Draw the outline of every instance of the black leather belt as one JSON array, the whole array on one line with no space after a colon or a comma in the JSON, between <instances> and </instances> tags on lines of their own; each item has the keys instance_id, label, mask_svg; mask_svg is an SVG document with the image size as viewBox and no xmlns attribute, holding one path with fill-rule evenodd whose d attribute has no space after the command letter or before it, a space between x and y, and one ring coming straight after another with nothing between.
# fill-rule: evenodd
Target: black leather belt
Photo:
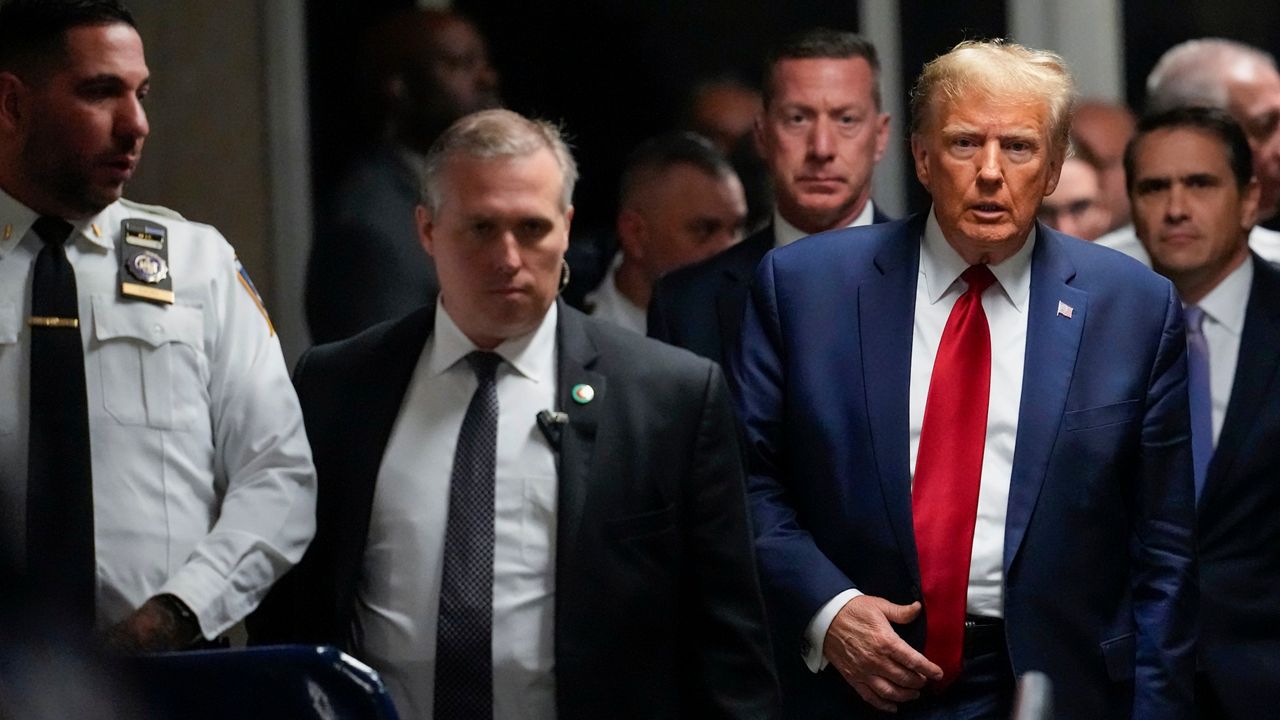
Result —
<instances>
[{"instance_id":1,"label":"black leather belt","mask_svg":"<svg viewBox=\"0 0 1280 720\"><path fill-rule=\"evenodd\" d=\"M970 658L998 652L1002 653L1007 652L1003 619L966 614L963 657Z\"/></svg>"}]
</instances>

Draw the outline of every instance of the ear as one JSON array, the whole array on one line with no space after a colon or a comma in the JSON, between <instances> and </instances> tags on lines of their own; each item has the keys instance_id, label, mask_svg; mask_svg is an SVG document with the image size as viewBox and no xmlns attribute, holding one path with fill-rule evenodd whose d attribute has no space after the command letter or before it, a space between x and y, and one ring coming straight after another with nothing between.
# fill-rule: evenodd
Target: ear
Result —
<instances>
[{"instance_id":1,"label":"ear","mask_svg":"<svg viewBox=\"0 0 1280 720\"><path fill-rule=\"evenodd\" d=\"M767 109L762 108L756 116L753 126L752 136L757 156L761 158L768 158L766 151L767 143L765 135L765 126Z\"/></svg>"},{"instance_id":2,"label":"ear","mask_svg":"<svg viewBox=\"0 0 1280 720\"><path fill-rule=\"evenodd\" d=\"M1256 177L1252 177L1247 185L1241 190L1241 227L1246 233L1250 232L1258 220L1260 196L1260 183Z\"/></svg>"},{"instance_id":3,"label":"ear","mask_svg":"<svg viewBox=\"0 0 1280 720\"><path fill-rule=\"evenodd\" d=\"M8 72L0 72L0 127L12 132L22 126L25 116L24 101L28 90L22 80L12 73Z\"/></svg>"},{"instance_id":4,"label":"ear","mask_svg":"<svg viewBox=\"0 0 1280 720\"><path fill-rule=\"evenodd\" d=\"M616 224L616 229L620 246L625 257L638 260L644 257L647 233L647 225L642 215L633 209L625 208L619 212Z\"/></svg>"},{"instance_id":5,"label":"ear","mask_svg":"<svg viewBox=\"0 0 1280 720\"><path fill-rule=\"evenodd\" d=\"M885 153L891 132L890 117L887 113L880 113L876 119L876 137L875 162L879 162Z\"/></svg>"},{"instance_id":6,"label":"ear","mask_svg":"<svg viewBox=\"0 0 1280 720\"><path fill-rule=\"evenodd\" d=\"M428 255L434 257L434 238L433 236L434 228L430 211L424 205L418 204L415 209L415 217L419 240L421 245Z\"/></svg>"},{"instance_id":7,"label":"ear","mask_svg":"<svg viewBox=\"0 0 1280 720\"><path fill-rule=\"evenodd\" d=\"M1050 154L1047 183L1044 195L1049 196L1054 192L1059 181L1063 163L1065 158L1065 149L1064 151Z\"/></svg>"},{"instance_id":8,"label":"ear","mask_svg":"<svg viewBox=\"0 0 1280 720\"><path fill-rule=\"evenodd\" d=\"M913 133L911 137L911 148L916 174L919 181L925 188L926 190L930 190L930 184L928 164L928 151L925 138L917 133Z\"/></svg>"}]
</instances>

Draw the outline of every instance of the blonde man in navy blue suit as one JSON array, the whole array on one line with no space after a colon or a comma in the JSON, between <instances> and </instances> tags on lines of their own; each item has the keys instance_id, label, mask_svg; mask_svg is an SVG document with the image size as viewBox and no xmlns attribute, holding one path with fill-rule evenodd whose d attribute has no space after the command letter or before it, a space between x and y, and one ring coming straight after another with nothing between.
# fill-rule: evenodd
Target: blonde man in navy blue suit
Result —
<instances>
[{"instance_id":1,"label":"blonde man in navy blue suit","mask_svg":"<svg viewBox=\"0 0 1280 720\"><path fill-rule=\"evenodd\" d=\"M417 218L424 247L436 260L442 288L439 302L338 344L316 348L303 357L295 376L320 478L317 539L299 568L275 590L249 628L254 641L302 640L343 645L381 671L406 718L765 718L777 715L777 697L747 521L741 458L724 378L715 364L578 313L557 300L572 211L574 162L555 128L502 109L466 116L443 135L429 156ZM492 494L482 503L458 494L475 463L487 455L489 481L471 484ZM493 393L489 449L473 444L487 392ZM453 580L464 575L478 582L463 587Z\"/></svg>"},{"instance_id":2,"label":"blonde man in navy blue suit","mask_svg":"<svg viewBox=\"0 0 1280 720\"><path fill-rule=\"evenodd\" d=\"M750 449L749 488L761 573L789 716L810 718L863 717L893 710L910 719L1007 717L1016 676L1034 669L1049 675L1058 716L1073 718L1186 718L1191 714L1196 593L1193 542L1194 512L1181 307L1171 285L1128 258L1036 224L1036 206L1054 188L1066 150L1074 83L1055 54L1000 42L965 42L926 65L912 97L912 147L917 175L933 197L931 212L894 223L825 233L767 255L757 272L731 374Z\"/></svg>"},{"instance_id":3,"label":"blonde man in navy blue suit","mask_svg":"<svg viewBox=\"0 0 1280 720\"><path fill-rule=\"evenodd\" d=\"M1280 386L1276 371L1280 350L1280 270L1249 249L1249 238L1260 204L1260 182L1253 174L1250 145L1242 128L1223 110L1184 107L1142 119L1125 157L1136 230L1157 271L1171 279L1187 309L1189 372L1193 442L1197 465L1198 530L1202 607L1197 704L1201 718L1246 718L1270 716L1280 704L1280 633L1280 528L1274 519L1280 511L1280 451L1273 439L1280 425ZM1200 351L1206 361L1201 371L1191 359Z\"/></svg>"}]
</instances>

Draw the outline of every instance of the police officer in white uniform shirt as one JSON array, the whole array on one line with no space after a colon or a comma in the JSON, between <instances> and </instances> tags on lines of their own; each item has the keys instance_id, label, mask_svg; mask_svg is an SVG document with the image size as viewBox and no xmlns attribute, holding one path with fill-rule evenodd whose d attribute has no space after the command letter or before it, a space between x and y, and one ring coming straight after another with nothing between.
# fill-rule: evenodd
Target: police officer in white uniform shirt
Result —
<instances>
[{"instance_id":1,"label":"police officer in white uniform shirt","mask_svg":"<svg viewBox=\"0 0 1280 720\"><path fill-rule=\"evenodd\" d=\"M173 650L216 637L254 609L271 584L300 558L314 533L315 474L297 402L271 321L229 244L216 230L166 210L120 199L150 128L142 104L150 84L141 41L129 12L113 0L70 3L10 0L0 7L0 397L0 506L4 549L29 580L35 598L62 609L71 624L92 625L113 649L127 651Z\"/></svg>"}]
</instances>

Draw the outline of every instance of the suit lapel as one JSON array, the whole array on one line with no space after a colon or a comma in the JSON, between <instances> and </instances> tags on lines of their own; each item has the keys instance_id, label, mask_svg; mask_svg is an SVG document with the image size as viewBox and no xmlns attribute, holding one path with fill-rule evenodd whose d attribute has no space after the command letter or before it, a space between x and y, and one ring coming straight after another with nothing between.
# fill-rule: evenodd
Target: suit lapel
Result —
<instances>
[{"instance_id":1,"label":"suit lapel","mask_svg":"<svg viewBox=\"0 0 1280 720\"><path fill-rule=\"evenodd\" d=\"M1280 363L1280 284L1280 271L1258 256L1253 255L1254 272L1240 344L1237 366L1225 419L1209 470L1206 488L1213 488L1217 483L1214 479L1229 474L1233 463L1253 427L1265 401L1271 396L1270 388L1275 381L1277 368Z\"/></svg>"},{"instance_id":2,"label":"suit lapel","mask_svg":"<svg viewBox=\"0 0 1280 720\"><path fill-rule=\"evenodd\" d=\"M858 317L865 398L875 460L887 514L912 577L919 579L911 511L909 399L914 307L918 275L920 240L927 215L920 215L886 238L875 260L876 274L858 287Z\"/></svg>"},{"instance_id":3,"label":"suit lapel","mask_svg":"<svg viewBox=\"0 0 1280 720\"><path fill-rule=\"evenodd\" d=\"M1038 241L1033 251L1023 381L1005 527L1004 572L1009 572L1033 513L1047 470L1049 458L1063 415L1087 314L1088 293L1069 285L1075 274L1075 268L1063 251L1061 238L1037 222ZM1059 312L1061 302L1070 308L1070 318Z\"/></svg>"},{"instance_id":4,"label":"suit lapel","mask_svg":"<svg viewBox=\"0 0 1280 720\"><path fill-rule=\"evenodd\" d=\"M564 567L566 556L575 549L589 487L589 480L596 444L596 439L607 390L606 377L594 369L598 358L597 350L586 329L584 316L560 301L558 310L557 345L559 382L557 409L566 413L569 419L562 435L559 459L558 541L559 565ZM574 390L580 387L590 387L593 394L588 402L581 402L581 394L576 400Z\"/></svg>"},{"instance_id":5,"label":"suit lapel","mask_svg":"<svg viewBox=\"0 0 1280 720\"><path fill-rule=\"evenodd\" d=\"M740 332L747 294L745 289L751 281L757 266L767 252L772 249L774 242L773 224L770 224L742 242L741 252L736 262L726 264L724 270L725 282L721 284L716 295L716 308L721 340L722 354L732 347Z\"/></svg>"}]
</instances>

